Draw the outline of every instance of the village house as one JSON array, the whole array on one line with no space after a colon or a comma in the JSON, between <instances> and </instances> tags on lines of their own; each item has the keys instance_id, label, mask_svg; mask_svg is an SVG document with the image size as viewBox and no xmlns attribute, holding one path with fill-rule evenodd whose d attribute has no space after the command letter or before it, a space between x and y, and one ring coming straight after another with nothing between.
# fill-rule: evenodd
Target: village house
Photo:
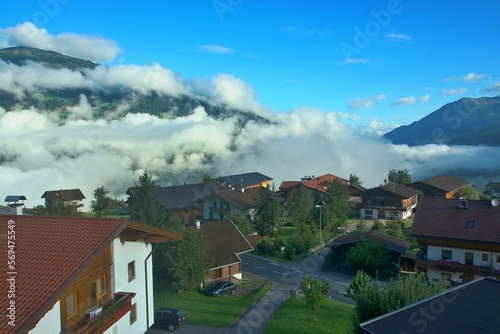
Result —
<instances>
[{"instance_id":1,"label":"village house","mask_svg":"<svg viewBox=\"0 0 500 334\"><path fill-rule=\"evenodd\" d=\"M485 191L490 197L495 198L499 198L500 196L500 182L490 182L485 185Z\"/></svg>"},{"instance_id":2,"label":"village house","mask_svg":"<svg viewBox=\"0 0 500 334\"><path fill-rule=\"evenodd\" d=\"M86 198L80 189L62 189L56 190L45 191L41 197L45 199L45 206L47 207L54 203L62 203L71 204L75 206L79 211L83 206L82 201Z\"/></svg>"},{"instance_id":3,"label":"village house","mask_svg":"<svg viewBox=\"0 0 500 334\"><path fill-rule=\"evenodd\" d=\"M467 186L469 186L472 184L469 182L449 175L443 174L408 184L407 186L421 191L424 197L456 198L460 190Z\"/></svg>"},{"instance_id":4,"label":"village house","mask_svg":"<svg viewBox=\"0 0 500 334\"><path fill-rule=\"evenodd\" d=\"M465 283L483 276L489 276L500 278L500 206L494 201L435 198L424 197L420 203L411 230L411 235L417 238L417 242L422 248L415 261L416 267L426 273L430 280L444 279L451 285Z\"/></svg>"},{"instance_id":5,"label":"village house","mask_svg":"<svg viewBox=\"0 0 500 334\"><path fill-rule=\"evenodd\" d=\"M250 172L248 173L244 173L224 176L220 176L214 179L214 181L219 183L230 189L241 190L242 188L246 189L264 187L270 187L271 183L273 179L269 177L258 172Z\"/></svg>"},{"instance_id":6,"label":"village house","mask_svg":"<svg viewBox=\"0 0 500 334\"><path fill-rule=\"evenodd\" d=\"M418 203L418 199L422 192L420 191L404 185L395 183L390 183L366 190L361 195L362 202L357 206L360 210L360 217L364 219L396 219L403 220L409 218L412 214Z\"/></svg>"},{"instance_id":7,"label":"village house","mask_svg":"<svg viewBox=\"0 0 500 334\"><path fill-rule=\"evenodd\" d=\"M0 333L25 333L36 334L59 333L109 333L132 334L143 333L154 323L152 259L153 244L161 243L181 239L182 235L162 229L123 219L13 215L4 215L0 217L4 226L10 226L15 233L15 262L10 269L12 278L10 284L13 295L5 293L0 297L3 305L15 304L15 310L10 311L16 327L3 320L0 324ZM0 232L2 240L7 240L8 228Z\"/></svg>"},{"instance_id":8,"label":"village house","mask_svg":"<svg viewBox=\"0 0 500 334\"><path fill-rule=\"evenodd\" d=\"M217 221L206 221L202 224L196 226L201 229L204 235L208 245L207 249L208 257L213 261L209 270L208 279L213 280L227 279L231 280L234 278L238 280L242 280L241 260L240 255L255 250L246 238L231 220L219 220Z\"/></svg>"},{"instance_id":9,"label":"village house","mask_svg":"<svg viewBox=\"0 0 500 334\"><path fill-rule=\"evenodd\" d=\"M228 219L231 212L236 213L240 213L251 218L253 214L254 205L260 189L259 187L254 187L250 188L241 188L238 190L233 190L229 189L218 191L206 197L203 203L203 218L208 219L223 220Z\"/></svg>"}]
</instances>

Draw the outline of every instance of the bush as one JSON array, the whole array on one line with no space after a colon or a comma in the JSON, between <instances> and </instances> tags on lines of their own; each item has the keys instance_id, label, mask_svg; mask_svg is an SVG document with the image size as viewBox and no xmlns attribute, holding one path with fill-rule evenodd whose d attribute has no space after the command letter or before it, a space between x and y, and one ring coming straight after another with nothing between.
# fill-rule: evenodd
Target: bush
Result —
<instances>
[{"instance_id":1,"label":"bush","mask_svg":"<svg viewBox=\"0 0 500 334\"><path fill-rule=\"evenodd\" d=\"M266 238L265 238L259 242L257 246L257 249L260 253L268 255L272 255L273 254L275 250L275 246L273 242L270 240Z\"/></svg>"}]
</instances>

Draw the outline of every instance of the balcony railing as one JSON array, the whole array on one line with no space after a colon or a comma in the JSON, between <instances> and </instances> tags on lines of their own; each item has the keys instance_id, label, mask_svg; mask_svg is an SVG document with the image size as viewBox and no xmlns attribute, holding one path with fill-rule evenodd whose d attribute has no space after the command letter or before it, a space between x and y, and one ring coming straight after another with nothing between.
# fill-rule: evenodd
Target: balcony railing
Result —
<instances>
[{"instance_id":1,"label":"balcony railing","mask_svg":"<svg viewBox=\"0 0 500 334\"><path fill-rule=\"evenodd\" d=\"M70 330L62 330L61 333L68 334L79 334L102 333L105 331L120 319L124 315L131 310L131 300L135 295L135 293L123 292L118 292L112 295L114 296L109 300L110 301L101 306L102 310L95 309L95 308L86 313L90 316Z\"/></svg>"},{"instance_id":2,"label":"balcony railing","mask_svg":"<svg viewBox=\"0 0 500 334\"><path fill-rule=\"evenodd\" d=\"M450 260L431 260L417 259L415 263L416 267L421 268L425 268L443 271L454 272L460 272L478 275L487 276L500 276L500 271L498 268L486 267L470 265L463 264L459 262Z\"/></svg>"}]
</instances>

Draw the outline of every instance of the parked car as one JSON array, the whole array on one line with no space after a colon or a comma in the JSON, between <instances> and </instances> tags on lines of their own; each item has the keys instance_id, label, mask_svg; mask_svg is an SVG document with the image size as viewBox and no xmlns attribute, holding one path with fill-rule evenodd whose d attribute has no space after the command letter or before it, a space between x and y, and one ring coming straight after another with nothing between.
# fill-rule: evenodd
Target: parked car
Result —
<instances>
[{"instance_id":1,"label":"parked car","mask_svg":"<svg viewBox=\"0 0 500 334\"><path fill-rule=\"evenodd\" d=\"M174 331L178 327L185 323L186 319L185 314L181 311L177 309L169 308L158 308L154 313L154 323L152 327L162 329L166 329L170 331Z\"/></svg>"},{"instance_id":2,"label":"parked car","mask_svg":"<svg viewBox=\"0 0 500 334\"><path fill-rule=\"evenodd\" d=\"M219 296L225 294L234 294L235 292L236 287L235 283L231 282L227 282L221 281L216 283L209 288L207 290L207 294L211 296Z\"/></svg>"}]
</instances>

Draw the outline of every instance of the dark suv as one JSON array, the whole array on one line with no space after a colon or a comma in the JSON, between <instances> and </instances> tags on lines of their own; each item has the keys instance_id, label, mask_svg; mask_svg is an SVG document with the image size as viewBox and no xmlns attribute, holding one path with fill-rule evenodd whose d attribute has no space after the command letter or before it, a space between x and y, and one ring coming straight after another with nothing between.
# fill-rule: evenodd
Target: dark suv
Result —
<instances>
[{"instance_id":1,"label":"dark suv","mask_svg":"<svg viewBox=\"0 0 500 334\"><path fill-rule=\"evenodd\" d=\"M219 296L225 294L233 294L235 293L236 285L232 282L226 282L220 281L222 282L218 282L213 285L208 289L207 290L207 294L211 296Z\"/></svg>"},{"instance_id":2,"label":"dark suv","mask_svg":"<svg viewBox=\"0 0 500 334\"><path fill-rule=\"evenodd\" d=\"M177 327L185 323L186 319L184 313L179 310L171 308L160 308L155 311L154 316L154 323L152 327L157 328L166 329L170 331L174 331Z\"/></svg>"}]
</instances>

